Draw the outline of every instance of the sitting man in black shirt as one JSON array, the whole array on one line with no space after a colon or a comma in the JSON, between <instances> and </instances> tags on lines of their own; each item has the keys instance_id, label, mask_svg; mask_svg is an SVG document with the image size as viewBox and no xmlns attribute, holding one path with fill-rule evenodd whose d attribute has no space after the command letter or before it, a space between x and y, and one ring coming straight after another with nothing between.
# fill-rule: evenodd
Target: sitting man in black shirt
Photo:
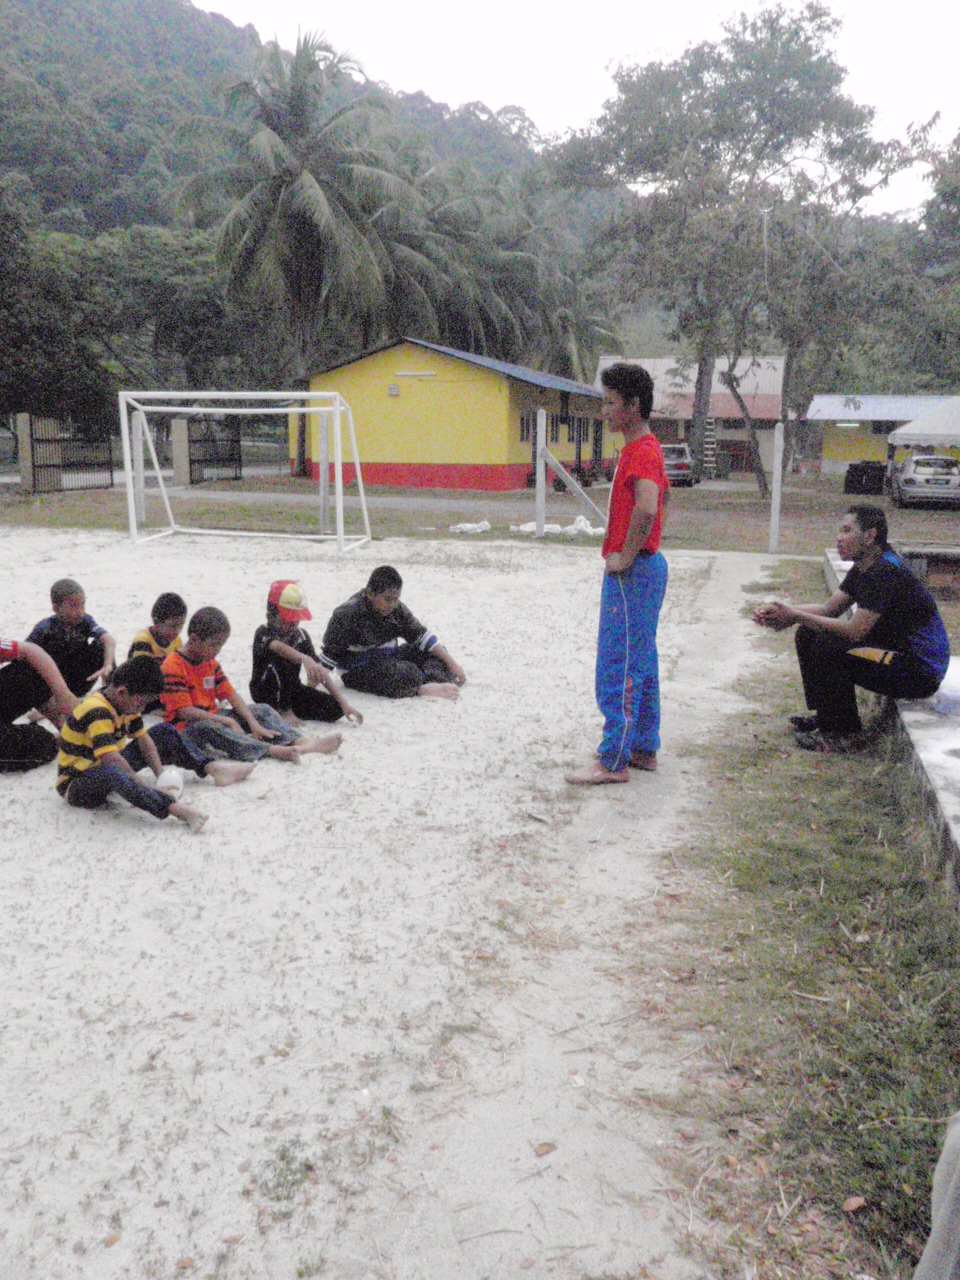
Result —
<instances>
[{"instance_id":1,"label":"sitting man in black shirt","mask_svg":"<svg viewBox=\"0 0 960 1280\"><path fill-rule=\"evenodd\" d=\"M881 507L857 503L850 507L840 523L837 547L841 559L854 562L838 591L823 604L795 607L778 601L761 605L752 615L757 624L779 631L797 623L796 647L807 705L814 715L793 717L798 745L807 750L842 753L862 749L864 742L854 687L858 686L896 698L924 698L932 695L942 682L950 660L949 642L939 612L929 592L888 545L886 516ZM841 617L855 603L858 608L847 621Z\"/></svg>"},{"instance_id":2,"label":"sitting man in black shirt","mask_svg":"<svg viewBox=\"0 0 960 1280\"><path fill-rule=\"evenodd\" d=\"M329 670L339 667L343 672L343 683L349 688L390 698L422 696L458 697L458 687L467 680L464 671L437 639L400 601L402 578L394 567L382 566L373 571L366 587L334 611L328 624L323 641L321 661Z\"/></svg>"}]
</instances>

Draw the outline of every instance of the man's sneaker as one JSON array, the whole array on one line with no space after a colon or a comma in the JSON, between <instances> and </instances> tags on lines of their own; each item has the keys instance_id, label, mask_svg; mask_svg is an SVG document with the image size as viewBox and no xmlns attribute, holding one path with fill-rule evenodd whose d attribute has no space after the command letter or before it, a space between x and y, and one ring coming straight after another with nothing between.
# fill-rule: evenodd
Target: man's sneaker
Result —
<instances>
[{"instance_id":1,"label":"man's sneaker","mask_svg":"<svg viewBox=\"0 0 960 1280\"><path fill-rule=\"evenodd\" d=\"M818 718L815 712L813 715L794 715L789 718L789 722L794 729L803 732L810 732L818 729Z\"/></svg>"}]
</instances>

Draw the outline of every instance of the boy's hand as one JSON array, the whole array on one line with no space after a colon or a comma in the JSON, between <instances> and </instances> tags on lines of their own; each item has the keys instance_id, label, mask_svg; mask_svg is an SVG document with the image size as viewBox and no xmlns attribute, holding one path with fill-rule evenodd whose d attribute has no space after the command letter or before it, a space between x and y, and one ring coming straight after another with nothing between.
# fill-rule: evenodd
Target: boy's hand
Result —
<instances>
[{"instance_id":1,"label":"boy's hand","mask_svg":"<svg viewBox=\"0 0 960 1280\"><path fill-rule=\"evenodd\" d=\"M359 726L363 723L363 716L359 711L348 704L343 705L344 716L346 720Z\"/></svg>"},{"instance_id":2,"label":"boy's hand","mask_svg":"<svg viewBox=\"0 0 960 1280\"><path fill-rule=\"evenodd\" d=\"M467 678L463 669L457 662L452 659L448 661L448 669L453 677L456 685L461 685L465 684Z\"/></svg>"},{"instance_id":3,"label":"boy's hand","mask_svg":"<svg viewBox=\"0 0 960 1280\"><path fill-rule=\"evenodd\" d=\"M252 737L263 741L270 742L276 739L280 736L278 731L266 729L254 720L248 731Z\"/></svg>"},{"instance_id":4,"label":"boy's hand","mask_svg":"<svg viewBox=\"0 0 960 1280\"><path fill-rule=\"evenodd\" d=\"M88 683L92 687L100 678L106 684L110 675L114 669L114 664L108 660L104 662L101 668L88 677Z\"/></svg>"}]
</instances>

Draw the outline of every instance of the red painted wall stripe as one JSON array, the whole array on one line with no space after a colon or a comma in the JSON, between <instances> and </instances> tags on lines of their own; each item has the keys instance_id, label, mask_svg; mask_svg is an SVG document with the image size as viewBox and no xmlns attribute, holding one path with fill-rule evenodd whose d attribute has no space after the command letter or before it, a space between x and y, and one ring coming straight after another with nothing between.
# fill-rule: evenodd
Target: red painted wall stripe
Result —
<instances>
[{"instance_id":1,"label":"red painted wall stripe","mask_svg":"<svg viewBox=\"0 0 960 1280\"><path fill-rule=\"evenodd\" d=\"M362 473L365 484L414 488L459 489L482 491L507 491L525 488L531 468L529 463L500 465L462 464L368 463L362 463ZM343 467L344 484L355 481L355 467L345 463ZM319 464L310 461L312 479L319 480ZM331 463L330 477L333 482L333 468ZM552 470L548 470L548 481L552 476Z\"/></svg>"}]
</instances>

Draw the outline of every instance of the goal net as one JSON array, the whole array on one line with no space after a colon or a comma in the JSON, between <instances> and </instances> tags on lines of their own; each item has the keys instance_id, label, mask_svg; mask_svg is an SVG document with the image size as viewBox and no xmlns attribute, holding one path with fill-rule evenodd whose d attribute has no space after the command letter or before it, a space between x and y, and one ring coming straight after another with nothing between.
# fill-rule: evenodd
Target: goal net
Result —
<instances>
[{"instance_id":1,"label":"goal net","mask_svg":"<svg viewBox=\"0 0 960 1280\"><path fill-rule=\"evenodd\" d=\"M147 390L143 391L120 391L118 397L130 538L137 542L178 533L291 538L336 542L340 552L357 548L372 539L351 408L336 392L270 391L207 392ZM155 423L156 418L221 420L233 417L282 417L302 414L316 423L319 442L318 481L308 529L284 532L189 525L178 522L156 450ZM344 518L344 437L345 431L356 482L363 533L346 534ZM147 526L147 478L161 503L160 527ZM332 521L330 485L331 461L333 470Z\"/></svg>"}]
</instances>

